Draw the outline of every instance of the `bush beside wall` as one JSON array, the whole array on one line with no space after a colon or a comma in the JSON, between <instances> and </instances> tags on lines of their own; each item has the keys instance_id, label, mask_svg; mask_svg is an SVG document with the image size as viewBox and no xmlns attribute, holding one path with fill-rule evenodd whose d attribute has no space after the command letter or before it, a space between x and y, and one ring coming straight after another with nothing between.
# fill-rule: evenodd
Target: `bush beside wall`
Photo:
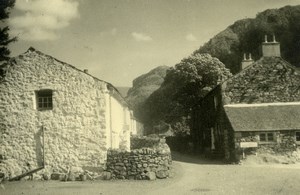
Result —
<instances>
[{"instance_id":1,"label":"bush beside wall","mask_svg":"<svg viewBox=\"0 0 300 195\"><path fill-rule=\"evenodd\" d=\"M164 139L159 139L161 138L152 136L154 137L141 136L143 137L137 136L132 136L130 141L131 145L131 149L149 148L153 148L159 146L160 143L164 143Z\"/></svg>"}]
</instances>

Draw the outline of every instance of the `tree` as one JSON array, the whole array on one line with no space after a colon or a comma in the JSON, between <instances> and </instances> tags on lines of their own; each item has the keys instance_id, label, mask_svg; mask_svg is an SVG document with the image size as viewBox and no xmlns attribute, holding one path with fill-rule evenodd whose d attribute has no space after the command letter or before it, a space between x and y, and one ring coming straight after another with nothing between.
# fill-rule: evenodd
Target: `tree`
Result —
<instances>
[{"instance_id":1,"label":"tree","mask_svg":"<svg viewBox=\"0 0 300 195\"><path fill-rule=\"evenodd\" d=\"M16 37L10 38L8 31L9 31L9 27L5 25L5 19L7 19L9 17L10 9L14 6L15 2L15 0L0 0L0 18L1 22L0 29L0 63L9 59L10 51L7 47L9 43L16 41Z\"/></svg>"},{"instance_id":2,"label":"tree","mask_svg":"<svg viewBox=\"0 0 300 195\"><path fill-rule=\"evenodd\" d=\"M190 113L194 105L202 98L214 87L220 82L225 80L231 76L229 70L225 68L225 65L216 58L211 57L209 54L194 54L189 57L184 59L178 64L168 70L165 79L160 88L153 93L146 101L144 107L144 116L143 121L148 128L150 129L158 123L158 122L163 121L171 125L173 132L180 134L184 128L184 133L188 135L187 124L189 123Z\"/></svg>"}]
</instances>

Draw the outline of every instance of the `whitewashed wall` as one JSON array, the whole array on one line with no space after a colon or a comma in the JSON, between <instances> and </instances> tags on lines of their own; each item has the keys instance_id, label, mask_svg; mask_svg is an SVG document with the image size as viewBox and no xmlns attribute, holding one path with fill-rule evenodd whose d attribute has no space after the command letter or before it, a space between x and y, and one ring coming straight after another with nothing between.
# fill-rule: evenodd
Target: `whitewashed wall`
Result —
<instances>
[{"instance_id":1,"label":"whitewashed wall","mask_svg":"<svg viewBox=\"0 0 300 195\"><path fill-rule=\"evenodd\" d=\"M112 93L106 95L106 99L108 100L109 109L107 109L107 115L106 113L107 119L106 124L108 124L107 128L107 132L109 132L109 135L107 137L107 147L115 149L119 148L121 149L130 150L130 129L131 131L130 120L131 120L129 108L117 99L113 93L117 93L115 92L110 92Z\"/></svg>"}]
</instances>

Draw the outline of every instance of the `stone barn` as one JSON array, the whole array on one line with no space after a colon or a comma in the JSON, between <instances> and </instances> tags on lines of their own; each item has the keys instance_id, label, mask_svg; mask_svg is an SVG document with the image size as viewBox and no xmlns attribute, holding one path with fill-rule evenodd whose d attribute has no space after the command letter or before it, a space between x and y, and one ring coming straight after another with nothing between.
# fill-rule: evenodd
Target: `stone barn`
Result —
<instances>
[{"instance_id":1,"label":"stone barn","mask_svg":"<svg viewBox=\"0 0 300 195\"><path fill-rule=\"evenodd\" d=\"M0 139L1 146L0 153L0 171L10 177L16 176L29 170L45 166L45 171L51 172L55 171L66 170L71 167L76 167L80 169L85 169L104 166L108 148L118 148L130 151L130 135L132 130L136 125L131 112L123 98L114 86L89 74L87 70L82 71L69 64L60 61L31 47L27 52L11 59L7 64L1 66L0 73Z\"/></svg>"},{"instance_id":2,"label":"stone barn","mask_svg":"<svg viewBox=\"0 0 300 195\"><path fill-rule=\"evenodd\" d=\"M299 144L300 128L299 108L300 96L300 71L281 58L280 53L280 44L274 40L273 42L265 41L262 45L262 56L258 61L254 62L251 58L243 60L241 67L243 68L239 73L217 86L211 91L194 107L192 117L192 135L196 151L201 151L215 157L220 157L232 161L239 160L242 154L241 151L246 148L260 148L264 147L270 149L275 153L286 150L294 151Z\"/></svg>"}]
</instances>

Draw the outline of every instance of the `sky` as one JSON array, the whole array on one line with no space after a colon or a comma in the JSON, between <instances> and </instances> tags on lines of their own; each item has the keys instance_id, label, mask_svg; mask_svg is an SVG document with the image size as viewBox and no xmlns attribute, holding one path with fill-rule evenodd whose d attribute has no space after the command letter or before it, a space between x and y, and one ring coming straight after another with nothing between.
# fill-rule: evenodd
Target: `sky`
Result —
<instances>
[{"instance_id":1,"label":"sky","mask_svg":"<svg viewBox=\"0 0 300 195\"><path fill-rule=\"evenodd\" d=\"M11 13L8 23L11 29L11 34L18 37L18 41L10 45L13 57L25 52L31 46L40 51L81 69L88 69L89 73L116 86L132 86L132 80L160 65L174 66L197 49L215 35L239 19L252 18L266 9L279 8L288 5L300 5L300 0L16 0L16 4Z\"/></svg>"}]
</instances>

